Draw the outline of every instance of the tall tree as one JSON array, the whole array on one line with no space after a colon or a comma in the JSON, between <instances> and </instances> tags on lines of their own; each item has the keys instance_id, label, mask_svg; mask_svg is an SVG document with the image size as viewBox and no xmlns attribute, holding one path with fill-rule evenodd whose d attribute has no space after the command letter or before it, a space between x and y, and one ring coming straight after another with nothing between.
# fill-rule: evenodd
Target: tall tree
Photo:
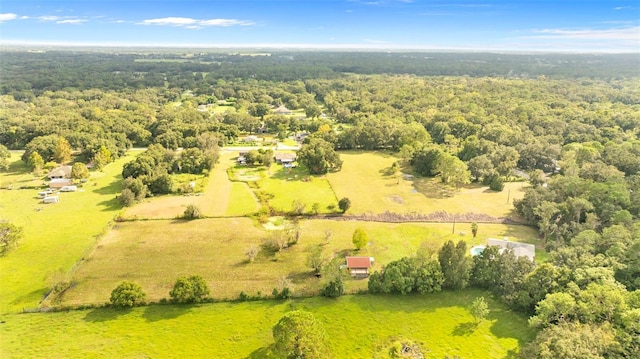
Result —
<instances>
[{"instance_id":1,"label":"tall tree","mask_svg":"<svg viewBox=\"0 0 640 359\"><path fill-rule=\"evenodd\" d=\"M469 281L470 269L470 260L467 255L466 242L460 240L456 246L453 241L449 240L443 245L438 254L438 258L444 278L443 287L454 289L462 289L466 287Z\"/></svg>"},{"instance_id":2,"label":"tall tree","mask_svg":"<svg viewBox=\"0 0 640 359\"><path fill-rule=\"evenodd\" d=\"M67 163L71 158L72 150L70 145L68 141L63 137L59 137L54 148L53 155L54 160L59 163Z\"/></svg>"},{"instance_id":3,"label":"tall tree","mask_svg":"<svg viewBox=\"0 0 640 359\"><path fill-rule=\"evenodd\" d=\"M339 155L335 151L332 144L322 139L316 138L312 138L308 143L304 144L298 153L298 161L306 167L307 167L311 174L326 174L329 170L340 169L342 165Z\"/></svg>"},{"instance_id":4,"label":"tall tree","mask_svg":"<svg viewBox=\"0 0 640 359\"><path fill-rule=\"evenodd\" d=\"M286 313L272 329L275 345L275 352L281 358L302 358L309 359L324 358L328 356L328 350L326 346L325 332L320 322L316 320L312 313L301 310L297 310Z\"/></svg>"}]
</instances>

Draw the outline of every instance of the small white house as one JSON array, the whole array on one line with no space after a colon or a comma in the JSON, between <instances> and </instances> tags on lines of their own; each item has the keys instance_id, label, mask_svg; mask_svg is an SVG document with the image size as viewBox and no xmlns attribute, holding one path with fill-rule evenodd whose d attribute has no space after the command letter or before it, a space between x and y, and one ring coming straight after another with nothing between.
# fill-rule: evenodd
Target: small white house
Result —
<instances>
[{"instance_id":1,"label":"small white house","mask_svg":"<svg viewBox=\"0 0 640 359\"><path fill-rule=\"evenodd\" d=\"M57 196L48 196L43 198L43 203L47 204L54 203L58 203L59 201L59 197Z\"/></svg>"}]
</instances>

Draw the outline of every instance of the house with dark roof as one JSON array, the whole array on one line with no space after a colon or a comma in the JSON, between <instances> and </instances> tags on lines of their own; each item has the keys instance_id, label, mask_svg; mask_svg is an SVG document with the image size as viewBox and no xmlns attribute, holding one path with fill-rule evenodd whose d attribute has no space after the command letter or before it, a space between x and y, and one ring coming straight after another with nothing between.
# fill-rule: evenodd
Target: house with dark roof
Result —
<instances>
[{"instance_id":1,"label":"house with dark roof","mask_svg":"<svg viewBox=\"0 0 640 359\"><path fill-rule=\"evenodd\" d=\"M66 166L60 166L56 168L49 172L49 174L47 175L49 179L56 179L71 178L72 168L72 166L64 165Z\"/></svg>"},{"instance_id":2,"label":"house with dark roof","mask_svg":"<svg viewBox=\"0 0 640 359\"><path fill-rule=\"evenodd\" d=\"M276 114L285 115L290 115L292 112L283 105L280 106L274 110L275 115Z\"/></svg>"},{"instance_id":3,"label":"house with dark roof","mask_svg":"<svg viewBox=\"0 0 640 359\"><path fill-rule=\"evenodd\" d=\"M374 257L348 256L346 258L346 265L349 270L352 277L365 277L369 276L369 269L372 265L374 261Z\"/></svg>"}]
</instances>

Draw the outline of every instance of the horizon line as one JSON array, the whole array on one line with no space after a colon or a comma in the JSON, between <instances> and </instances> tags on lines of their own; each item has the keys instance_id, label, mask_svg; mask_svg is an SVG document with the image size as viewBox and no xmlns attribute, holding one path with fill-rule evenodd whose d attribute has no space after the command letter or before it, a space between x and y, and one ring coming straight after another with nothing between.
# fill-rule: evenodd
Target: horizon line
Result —
<instances>
[{"instance_id":1,"label":"horizon line","mask_svg":"<svg viewBox=\"0 0 640 359\"><path fill-rule=\"evenodd\" d=\"M260 50L264 49L281 50L299 50L303 51L320 50L351 51L355 52L362 51L394 51L427 52L449 51L458 52L510 52L521 53L525 52L546 53L584 53L629 54L640 54L640 49L598 49L590 48L578 49L534 48L484 47L463 46L453 47L441 47L430 45L369 44L341 44L311 43L250 43L246 44L220 43L212 44L208 43L170 44L113 42L79 42L43 41L0 40L0 50L7 47L27 47L92 48L151 48L174 49L253 49Z\"/></svg>"}]
</instances>

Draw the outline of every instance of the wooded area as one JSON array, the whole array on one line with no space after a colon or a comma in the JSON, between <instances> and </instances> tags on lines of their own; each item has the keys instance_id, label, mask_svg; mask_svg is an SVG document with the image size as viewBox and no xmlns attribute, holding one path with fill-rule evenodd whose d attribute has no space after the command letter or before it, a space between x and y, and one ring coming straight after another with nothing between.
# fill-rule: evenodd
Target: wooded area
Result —
<instances>
[{"instance_id":1,"label":"wooded area","mask_svg":"<svg viewBox=\"0 0 640 359\"><path fill-rule=\"evenodd\" d=\"M150 147L145 153L124 166L125 185L136 198L170 191L168 173L207 173L217 160L217 148L238 141L241 136L265 132L281 139L304 132L309 134L300 151L304 158L330 152L335 164L320 163L308 169L319 174L339 169L339 150L382 150L391 152L417 175L439 176L444 184L484 183L499 191L503 182L519 178L531 182L523 199L515 202L515 211L530 225L536 227L551 257L551 262L509 273L508 279L495 277L491 269L473 285L494 291L515 308L532 315L529 323L540 330L537 340L523 353L530 358L551 347L558 351L563 335L577 331L598 340L592 351L608 357L632 358L640 352L640 89L640 59L636 54L616 55L409 53L274 53L267 56L248 56L218 52L185 53L145 52L2 51L0 65L3 79L0 90L0 158L10 149L24 149L23 161L31 163L61 162L61 155L68 146L81 161L99 164L115 160L132 147ZM273 113L281 105L296 111L293 115ZM494 272L506 269L486 258Z\"/></svg>"}]
</instances>

